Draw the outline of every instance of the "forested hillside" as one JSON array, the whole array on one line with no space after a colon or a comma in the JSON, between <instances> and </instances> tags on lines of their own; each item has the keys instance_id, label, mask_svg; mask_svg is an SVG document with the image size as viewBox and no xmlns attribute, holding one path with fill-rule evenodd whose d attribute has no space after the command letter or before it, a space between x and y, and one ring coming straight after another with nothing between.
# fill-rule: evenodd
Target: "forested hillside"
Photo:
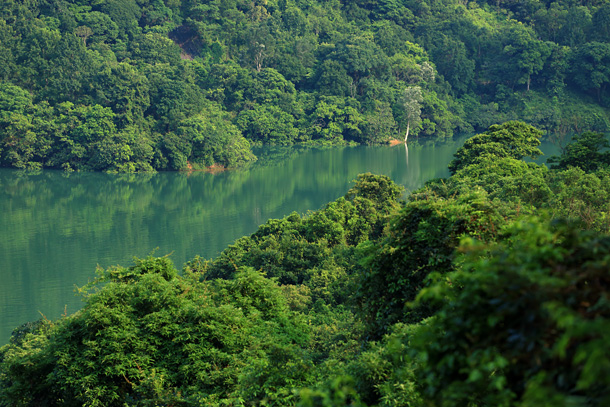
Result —
<instances>
[{"instance_id":1,"label":"forested hillside","mask_svg":"<svg viewBox=\"0 0 610 407\"><path fill-rule=\"evenodd\" d=\"M608 141L599 133L584 133L576 137L550 168L521 160L538 156L540 129L514 121L494 126L470 139L455 155L450 178L437 180L403 198L402 189L386 177L362 173L345 196L306 216L295 214L265 223L252 235L239 239L214 260L192 259L179 273L167 257L136 259L133 266L98 270L98 278L80 291L86 304L82 310L54 321L43 319L16 328L9 344L0 349L0 406L324 406L422 406L457 407L562 406L603 407L610 404L610 236L610 158Z\"/></svg>"},{"instance_id":2,"label":"forested hillside","mask_svg":"<svg viewBox=\"0 0 610 407\"><path fill-rule=\"evenodd\" d=\"M450 137L457 132L483 131L492 124L521 119L559 138L574 131L609 131L610 35L610 2L601 0L581 1L568 0L550 1L375 0L246 0L54 0L20 1L2 0L0 8L0 165L22 168L62 168L68 170L139 171L198 168L214 165L234 167L255 159L250 150L251 144L338 143L376 144L407 135L431 139Z\"/></svg>"}]
</instances>

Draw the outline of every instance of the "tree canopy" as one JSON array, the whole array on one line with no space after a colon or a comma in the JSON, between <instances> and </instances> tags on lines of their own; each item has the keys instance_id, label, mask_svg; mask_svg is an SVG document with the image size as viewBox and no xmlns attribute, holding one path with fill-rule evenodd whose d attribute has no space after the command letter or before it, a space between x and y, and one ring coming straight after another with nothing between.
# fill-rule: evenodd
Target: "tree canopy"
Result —
<instances>
[{"instance_id":1,"label":"tree canopy","mask_svg":"<svg viewBox=\"0 0 610 407\"><path fill-rule=\"evenodd\" d=\"M252 160L251 144L383 144L410 134L412 138L440 140L462 132L483 132L491 125L518 118L551 134L610 131L608 111L608 35L603 28L609 12L603 2L572 2L456 1L275 1L92 1L20 2L4 1L0 18L0 91L4 100L0 112L0 165L21 168L61 168L69 170L135 171L172 170L214 165L234 168ZM206 140L185 128L203 120L216 124ZM87 130L91 135L82 140L72 131L88 119L99 122ZM220 128L232 135L222 138Z\"/></svg>"},{"instance_id":2,"label":"tree canopy","mask_svg":"<svg viewBox=\"0 0 610 407\"><path fill-rule=\"evenodd\" d=\"M474 136L466 141L463 146L459 148L455 154L455 159L449 164L449 168L452 173L456 173L458 170L482 160L492 160L500 158L511 158L519 160L526 156L534 159L543 154L538 147L543 133L539 130L530 125L517 121L512 121L499 125L493 125L485 132Z\"/></svg>"},{"instance_id":3,"label":"tree canopy","mask_svg":"<svg viewBox=\"0 0 610 407\"><path fill-rule=\"evenodd\" d=\"M537 129L511 121L492 128L481 138L497 149L492 133L512 142L500 155L464 162L451 177L432 181L403 198L402 189L385 176L361 174L346 195L311 213L266 221L254 234L240 238L214 259L193 258L179 272L167 257L135 258L133 266L99 269L97 279L79 290L84 300L84 309L52 321L41 319L15 328L9 344L0 348L0 406L75 405L153 405L384 406L409 405L497 407L577 405L603 407L610 402L610 361L607 350L610 331L609 285L610 231L606 215L610 209L610 173L601 167L594 171L569 164L554 169L520 159L536 151ZM583 146L606 147L603 139L587 132L573 139L557 162L571 162ZM484 146L484 142L464 145L461 157ZM522 148L515 144L526 133L533 138Z\"/></svg>"}]
</instances>

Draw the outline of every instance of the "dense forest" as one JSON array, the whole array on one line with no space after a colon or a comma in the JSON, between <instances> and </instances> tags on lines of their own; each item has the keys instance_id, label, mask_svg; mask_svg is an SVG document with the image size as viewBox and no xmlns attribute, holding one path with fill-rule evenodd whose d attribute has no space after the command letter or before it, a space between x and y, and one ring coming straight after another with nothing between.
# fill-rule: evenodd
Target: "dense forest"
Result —
<instances>
[{"instance_id":1,"label":"dense forest","mask_svg":"<svg viewBox=\"0 0 610 407\"><path fill-rule=\"evenodd\" d=\"M601 407L610 405L610 143L603 133L610 131L610 1L598 0L477 0L209 0L0 0L0 167L126 172L234 167L256 160L252 145L329 144L382 144L393 138L442 139L464 132L476 133L455 154L448 179L435 179L408 195L385 175L361 174L344 196L314 212L266 221L254 234L238 239L214 259L194 258L177 270L169 256L136 258L132 266L98 269L96 279L79 290L84 308L55 320L42 319L17 326L8 344L0 347L0 406L278 406ZM538 164L540 138L546 133L564 145L561 154Z\"/></svg>"},{"instance_id":2,"label":"dense forest","mask_svg":"<svg viewBox=\"0 0 610 407\"><path fill-rule=\"evenodd\" d=\"M610 2L602 0L515 1L413 0L213 0L209 1L181 0L2 0L0 8L0 165L21 168L59 168L67 170L138 171L197 169L212 166L235 167L256 159L249 147L256 144L343 143L379 144L395 138L443 139L456 133L485 131L492 124L521 119L561 139L565 134L610 130Z\"/></svg>"},{"instance_id":3,"label":"dense forest","mask_svg":"<svg viewBox=\"0 0 610 407\"><path fill-rule=\"evenodd\" d=\"M575 136L560 155L549 159L550 167L522 160L537 158L542 131L520 121L509 121L474 136L456 152L448 179L436 179L407 196L387 176L361 174L346 195L305 216L294 213L282 219L269 220L253 234L239 239L214 259L192 258L179 273L168 257L135 258L133 266L99 269L95 280L79 290L85 303L82 310L54 321L43 319L16 327L9 344L0 348L0 406L366 406L441 406L446 407L549 406L606 406L610 404L610 236L610 144L602 133L586 132Z\"/></svg>"}]
</instances>

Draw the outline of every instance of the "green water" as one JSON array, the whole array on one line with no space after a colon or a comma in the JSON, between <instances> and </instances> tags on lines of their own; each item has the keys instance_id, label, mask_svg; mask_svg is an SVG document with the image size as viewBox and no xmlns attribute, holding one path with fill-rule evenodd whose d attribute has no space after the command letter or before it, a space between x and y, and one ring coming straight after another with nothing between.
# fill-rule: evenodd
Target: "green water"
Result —
<instances>
[{"instance_id":1,"label":"green water","mask_svg":"<svg viewBox=\"0 0 610 407\"><path fill-rule=\"evenodd\" d=\"M72 313L80 308L81 300L74 294L74 287L83 285L95 275L96 266L131 265L132 256L143 257L155 250L155 255L169 255L178 268L197 255L211 259L237 238L254 232L258 225L270 218L280 218L294 211L302 214L316 209L346 193L359 173L368 172L387 175L410 190L417 188L429 179L448 176L446 166L463 140L435 146L409 146L408 155L404 145L393 147L352 147L321 150L269 149L259 151L260 162L248 168L216 174L200 173L171 173L118 175L48 171L32 174L0 168L0 345L8 341L13 328L21 324L44 316L52 320L65 312Z\"/></svg>"}]
</instances>

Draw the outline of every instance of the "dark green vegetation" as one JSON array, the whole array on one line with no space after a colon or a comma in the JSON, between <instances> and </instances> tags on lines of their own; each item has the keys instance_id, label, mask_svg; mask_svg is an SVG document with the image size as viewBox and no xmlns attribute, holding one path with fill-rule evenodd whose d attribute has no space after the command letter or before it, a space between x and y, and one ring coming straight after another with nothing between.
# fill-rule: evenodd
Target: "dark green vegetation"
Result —
<instances>
[{"instance_id":1,"label":"dark green vegetation","mask_svg":"<svg viewBox=\"0 0 610 407\"><path fill-rule=\"evenodd\" d=\"M312 0L113 0L109 1L63 0L18 1L2 0L0 8L0 165L22 168L54 168L129 172L241 165L254 159L250 144L339 143L377 144L409 134L422 138L443 139L457 132L480 131L507 120L521 119L559 137L572 132L609 131L610 35L610 5L607 1L393 0L366 1Z\"/></svg>"},{"instance_id":2,"label":"dark green vegetation","mask_svg":"<svg viewBox=\"0 0 610 407\"><path fill-rule=\"evenodd\" d=\"M86 304L82 310L54 321L42 320L16 328L10 343L0 349L0 406L121 406L125 405L300 406L607 406L610 402L610 240L607 214L610 206L610 171L602 140L588 132L574 140L551 168L521 161L522 155L537 155L537 129L515 121L490 128L474 140L486 139L491 146L481 159L471 160L469 150L482 148L480 142L466 143L457 153L452 177L432 181L403 200L401 189L386 177L363 173L345 196L306 216L293 215L261 225L256 233L238 240L214 260L192 259L179 274L167 257L136 259L133 267L99 270L97 279L81 290ZM591 157L582 168L575 158L585 149Z\"/></svg>"},{"instance_id":3,"label":"dark green vegetation","mask_svg":"<svg viewBox=\"0 0 610 407\"><path fill-rule=\"evenodd\" d=\"M0 212L11 216L0 216L0 229L12 233L0 233L0 347L8 342L13 328L23 322L39 318L41 312L50 319L58 318L66 309L71 313L81 308L82 300L74 296L74 285L86 285L98 263L106 267L118 264L129 265L132 256L145 257L154 250L157 255L171 253L173 264L180 265L198 255L209 259L218 256L223 249L240 237L254 233L260 224L268 219L284 217L294 211L301 214L318 209L345 193L359 174L367 171L388 176L410 191L422 187L427 180L449 176L447 165L465 138L456 142L410 144L407 166L405 147L367 146L320 148L280 146L253 149L259 159L247 168L218 173L165 171L155 173L107 174L98 172L26 171L0 168Z\"/></svg>"}]
</instances>

